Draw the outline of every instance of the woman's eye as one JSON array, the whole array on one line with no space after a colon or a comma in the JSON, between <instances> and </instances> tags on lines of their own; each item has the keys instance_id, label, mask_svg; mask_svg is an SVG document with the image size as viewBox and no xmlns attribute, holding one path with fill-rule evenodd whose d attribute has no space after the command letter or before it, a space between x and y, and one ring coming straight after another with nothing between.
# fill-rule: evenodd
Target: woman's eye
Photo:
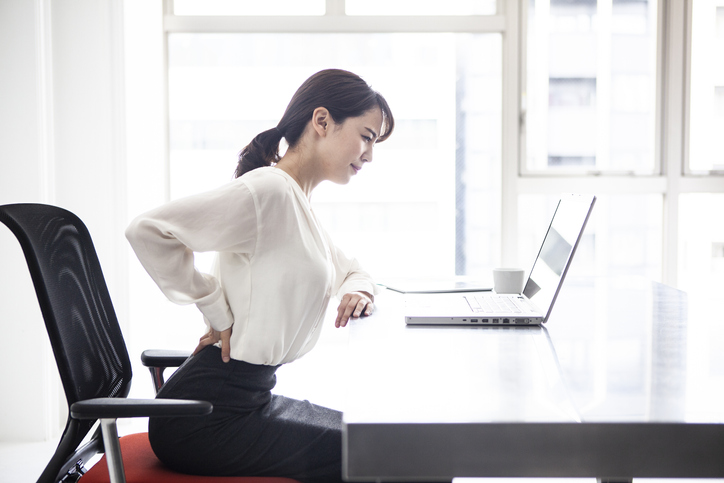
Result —
<instances>
[{"instance_id":1,"label":"woman's eye","mask_svg":"<svg viewBox=\"0 0 724 483\"><path fill-rule=\"evenodd\" d=\"M363 139L367 142L371 142L372 138L368 136L362 136Z\"/></svg>"}]
</instances>

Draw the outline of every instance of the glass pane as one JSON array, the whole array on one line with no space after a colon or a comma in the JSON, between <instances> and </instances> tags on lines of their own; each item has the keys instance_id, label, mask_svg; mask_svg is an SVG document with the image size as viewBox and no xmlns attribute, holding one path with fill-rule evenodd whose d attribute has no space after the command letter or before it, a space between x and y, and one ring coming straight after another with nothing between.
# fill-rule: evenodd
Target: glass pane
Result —
<instances>
[{"instance_id":1,"label":"glass pane","mask_svg":"<svg viewBox=\"0 0 724 483\"><path fill-rule=\"evenodd\" d=\"M256 0L174 0L174 15L196 15L200 16L211 15L218 16L245 15L249 16L260 15L277 16L275 15L306 16L325 15L326 4L325 0L266 0L262 1Z\"/></svg>"},{"instance_id":2,"label":"glass pane","mask_svg":"<svg viewBox=\"0 0 724 483\"><path fill-rule=\"evenodd\" d=\"M499 250L501 110L501 37L497 34L170 34L169 39L169 62L171 194L173 198L213 188L233 178L237 154L256 134L277 124L296 88L313 72L332 66L355 71L388 99L396 119L397 127L390 139L376 146L374 161L346 187L322 183L314 193L313 209L342 250L358 258L376 278L407 276L442 276L488 273Z\"/></svg>"},{"instance_id":3,"label":"glass pane","mask_svg":"<svg viewBox=\"0 0 724 483\"><path fill-rule=\"evenodd\" d=\"M724 282L724 223L718 222L712 222L711 215L724 213L724 194L697 193L681 195L680 199L679 238L679 287L691 294L702 294L706 299L719 300Z\"/></svg>"},{"instance_id":4,"label":"glass pane","mask_svg":"<svg viewBox=\"0 0 724 483\"><path fill-rule=\"evenodd\" d=\"M715 170L724 171L724 145L721 141L721 135L724 131L724 0L697 0L692 7L692 34L689 137L690 141L689 166L691 171L704 171Z\"/></svg>"},{"instance_id":5,"label":"glass pane","mask_svg":"<svg viewBox=\"0 0 724 483\"><path fill-rule=\"evenodd\" d=\"M347 15L421 15L425 16L430 15L494 15L496 11L496 0L450 0L443 2L436 0L346 0L345 7Z\"/></svg>"},{"instance_id":6,"label":"glass pane","mask_svg":"<svg viewBox=\"0 0 724 483\"><path fill-rule=\"evenodd\" d=\"M697 193L681 195L679 202L679 261L678 268L679 288L687 292L688 302L688 346L696 349L690 351L687 363L691 373L708 375L708 381L719 380L720 384L707 383L704 387L695 379L689 383L689 391L697 396L689 398L690 404L704 410L709 409L707 402L720 399L724 393L724 352L719 344L714 343L724 334L724 324L710 324L712 320L721 322L722 318L719 313L721 302L721 292L724 285L724 223L712 221L711 215L722 213L724 209L724 194ZM712 396L702 400L701 395Z\"/></svg>"},{"instance_id":7,"label":"glass pane","mask_svg":"<svg viewBox=\"0 0 724 483\"><path fill-rule=\"evenodd\" d=\"M655 128L657 0L530 0L528 12L527 91L524 103L527 109L526 136L527 153L526 166L529 171L554 172L558 170L631 172L651 173L655 168Z\"/></svg>"},{"instance_id":8,"label":"glass pane","mask_svg":"<svg viewBox=\"0 0 724 483\"><path fill-rule=\"evenodd\" d=\"M662 280L662 243L663 197L656 194L638 195L603 195L598 197L569 271L569 276L641 276L654 280ZM558 195L521 195L519 199L519 250L520 266L529 271L536 256L558 202Z\"/></svg>"}]
</instances>

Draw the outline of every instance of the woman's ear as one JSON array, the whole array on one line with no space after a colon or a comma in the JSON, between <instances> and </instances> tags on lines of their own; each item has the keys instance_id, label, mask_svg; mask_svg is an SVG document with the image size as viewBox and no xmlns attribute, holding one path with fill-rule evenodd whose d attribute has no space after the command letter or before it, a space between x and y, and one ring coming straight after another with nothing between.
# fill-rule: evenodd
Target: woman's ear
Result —
<instances>
[{"instance_id":1,"label":"woman's ear","mask_svg":"<svg viewBox=\"0 0 724 483\"><path fill-rule=\"evenodd\" d=\"M319 107L314 110L312 120L312 124L313 128L317 133L320 137L326 137L327 132L331 125L331 117L328 110L323 107Z\"/></svg>"}]
</instances>

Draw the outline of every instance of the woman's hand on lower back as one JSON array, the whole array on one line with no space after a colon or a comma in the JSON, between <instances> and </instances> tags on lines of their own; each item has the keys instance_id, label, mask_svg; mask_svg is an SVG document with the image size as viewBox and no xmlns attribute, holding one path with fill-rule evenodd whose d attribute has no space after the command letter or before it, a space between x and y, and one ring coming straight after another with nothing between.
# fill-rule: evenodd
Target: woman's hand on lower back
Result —
<instances>
[{"instance_id":1,"label":"woman's hand on lower back","mask_svg":"<svg viewBox=\"0 0 724 483\"><path fill-rule=\"evenodd\" d=\"M230 358L230 338L232 329L231 327L223 331L217 331L212 328L203 336L201 337L197 346L193 353L196 354L208 345L213 345L220 341L221 341L221 354L223 362L229 362Z\"/></svg>"}]
</instances>

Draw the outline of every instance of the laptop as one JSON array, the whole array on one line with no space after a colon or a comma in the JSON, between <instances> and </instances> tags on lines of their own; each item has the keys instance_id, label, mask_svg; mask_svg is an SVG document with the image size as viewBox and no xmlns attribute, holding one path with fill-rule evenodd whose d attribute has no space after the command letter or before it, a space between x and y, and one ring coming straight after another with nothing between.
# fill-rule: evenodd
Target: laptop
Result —
<instances>
[{"instance_id":1,"label":"laptop","mask_svg":"<svg viewBox=\"0 0 724 483\"><path fill-rule=\"evenodd\" d=\"M405 294L405 320L408 325L540 325L548 320L596 200L594 195L564 194L560 199L538 253L521 294L498 294L489 291L483 292L420 294Z\"/></svg>"}]
</instances>

